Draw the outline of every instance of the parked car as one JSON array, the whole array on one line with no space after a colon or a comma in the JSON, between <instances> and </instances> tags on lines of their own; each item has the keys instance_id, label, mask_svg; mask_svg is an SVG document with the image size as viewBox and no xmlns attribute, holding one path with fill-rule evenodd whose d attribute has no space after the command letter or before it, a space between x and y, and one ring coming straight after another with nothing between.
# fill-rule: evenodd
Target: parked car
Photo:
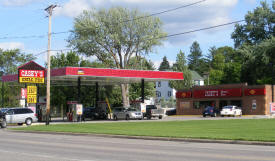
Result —
<instances>
[{"instance_id":1,"label":"parked car","mask_svg":"<svg viewBox=\"0 0 275 161\"><path fill-rule=\"evenodd\" d=\"M99 119L107 119L108 114L102 110L97 109L94 107L85 107L87 108L83 108L82 120L84 121L88 119L92 120Z\"/></svg>"},{"instance_id":2,"label":"parked car","mask_svg":"<svg viewBox=\"0 0 275 161\"><path fill-rule=\"evenodd\" d=\"M207 106L203 111L202 116L203 114L203 118L204 117L208 116L215 117L218 115L219 111L215 108L211 106Z\"/></svg>"},{"instance_id":3,"label":"parked car","mask_svg":"<svg viewBox=\"0 0 275 161\"><path fill-rule=\"evenodd\" d=\"M6 116L5 116L7 124L8 123L17 123L18 125L22 125L24 122L26 125L30 125L34 122L38 122L36 121L38 120L35 114L31 109L27 108L9 108L9 109L5 111Z\"/></svg>"},{"instance_id":4,"label":"parked car","mask_svg":"<svg viewBox=\"0 0 275 161\"><path fill-rule=\"evenodd\" d=\"M132 108L126 108L128 109L121 107L117 108L116 107L113 111L113 118L114 120L123 119L127 120L132 119L141 119L139 120L143 119L143 117L141 111L136 110L138 109Z\"/></svg>"},{"instance_id":5,"label":"parked car","mask_svg":"<svg viewBox=\"0 0 275 161\"><path fill-rule=\"evenodd\" d=\"M0 111L0 127L2 128L6 128L7 123L6 122L5 113L4 113Z\"/></svg>"},{"instance_id":6,"label":"parked car","mask_svg":"<svg viewBox=\"0 0 275 161\"><path fill-rule=\"evenodd\" d=\"M229 106L224 106L221 111L220 113L222 117L225 116L235 116L233 117L238 116L242 116L242 112L241 108L233 105L227 105Z\"/></svg>"},{"instance_id":7,"label":"parked car","mask_svg":"<svg viewBox=\"0 0 275 161\"><path fill-rule=\"evenodd\" d=\"M93 120L97 118L98 117L98 113L96 113L96 109L93 107L85 107L87 108L83 108L82 120L84 121L88 119Z\"/></svg>"},{"instance_id":8,"label":"parked car","mask_svg":"<svg viewBox=\"0 0 275 161\"><path fill-rule=\"evenodd\" d=\"M0 112L4 113L10 108L0 108Z\"/></svg>"}]
</instances>

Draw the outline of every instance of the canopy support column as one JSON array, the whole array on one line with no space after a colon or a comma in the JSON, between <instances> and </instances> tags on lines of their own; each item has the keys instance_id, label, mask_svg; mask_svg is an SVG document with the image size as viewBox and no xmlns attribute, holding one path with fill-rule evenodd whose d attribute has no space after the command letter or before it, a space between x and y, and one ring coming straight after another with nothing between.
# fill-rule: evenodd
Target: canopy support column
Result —
<instances>
[{"instance_id":1,"label":"canopy support column","mask_svg":"<svg viewBox=\"0 0 275 161\"><path fill-rule=\"evenodd\" d=\"M78 77L78 86L77 84L78 90L78 103L81 103L81 77Z\"/></svg>"},{"instance_id":2,"label":"canopy support column","mask_svg":"<svg viewBox=\"0 0 275 161\"><path fill-rule=\"evenodd\" d=\"M2 98L1 96L2 102L2 106L0 107L4 107L4 82L2 80L2 92L1 90Z\"/></svg>"},{"instance_id":3,"label":"canopy support column","mask_svg":"<svg viewBox=\"0 0 275 161\"><path fill-rule=\"evenodd\" d=\"M99 88L98 82L96 82L95 86L96 84L96 90L95 88L96 92L95 90L96 95L95 106L96 109L98 106L99 97L97 96L99 96L99 92L98 88Z\"/></svg>"},{"instance_id":4,"label":"canopy support column","mask_svg":"<svg viewBox=\"0 0 275 161\"><path fill-rule=\"evenodd\" d=\"M144 88L144 79L142 79L141 84L141 100L143 104L144 102L145 93Z\"/></svg>"}]
</instances>

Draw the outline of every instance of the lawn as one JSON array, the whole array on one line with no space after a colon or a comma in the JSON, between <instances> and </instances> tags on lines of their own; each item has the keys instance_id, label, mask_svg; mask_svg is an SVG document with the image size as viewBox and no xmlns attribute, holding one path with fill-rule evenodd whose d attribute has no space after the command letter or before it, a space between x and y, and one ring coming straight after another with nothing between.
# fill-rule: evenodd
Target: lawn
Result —
<instances>
[{"instance_id":1,"label":"lawn","mask_svg":"<svg viewBox=\"0 0 275 161\"><path fill-rule=\"evenodd\" d=\"M156 121L148 122L124 122L104 123L62 124L46 126L45 125L39 126L33 126L22 128L15 128L11 130L39 131L58 132L80 133L103 134L121 135L140 136L172 137L175 138L191 138L214 139L237 140L264 141L270 141L275 142L275 119L233 119L231 120L204 120L182 121L172 121L154 122Z\"/></svg>"}]
</instances>

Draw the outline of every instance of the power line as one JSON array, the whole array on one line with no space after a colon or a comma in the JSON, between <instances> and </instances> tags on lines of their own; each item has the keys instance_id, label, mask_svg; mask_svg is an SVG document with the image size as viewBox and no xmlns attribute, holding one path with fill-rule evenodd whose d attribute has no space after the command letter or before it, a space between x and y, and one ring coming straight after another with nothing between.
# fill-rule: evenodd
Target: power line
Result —
<instances>
[{"instance_id":1,"label":"power line","mask_svg":"<svg viewBox=\"0 0 275 161\"><path fill-rule=\"evenodd\" d=\"M63 48L65 49L52 49L49 51L62 51L60 52L65 51L69 51L74 49ZM40 52L36 54L33 55L36 57L44 53L48 52L48 50L45 50Z\"/></svg>"},{"instance_id":2,"label":"power line","mask_svg":"<svg viewBox=\"0 0 275 161\"><path fill-rule=\"evenodd\" d=\"M172 34L165 36L154 38L153 38L147 40L158 39L170 37L181 35L186 34L192 33L200 31L207 30L220 27L234 24L245 21L246 20L237 20L239 21L235 21L231 22L218 25L207 27L194 30L192 30L184 32L173 34Z\"/></svg>"},{"instance_id":3,"label":"power line","mask_svg":"<svg viewBox=\"0 0 275 161\"><path fill-rule=\"evenodd\" d=\"M173 34L172 34L165 36L153 38L147 39L146 40L160 39L165 38L176 36L181 35L192 33L205 30L209 30L211 29L220 27L234 24L239 23L244 21L246 20L237 20L239 21L234 21L218 25L207 27L194 30L192 30L184 32ZM54 49L50 51L62 51L73 50L75 49L70 49L66 48L68 49ZM38 55L42 54L48 51L46 50L44 51L43 51L35 55L35 56Z\"/></svg>"},{"instance_id":4,"label":"power line","mask_svg":"<svg viewBox=\"0 0 275 161\"><path fill-rule=\"evenodd\" d=\"M207 0L202 0L200 1L199 1L185 5L180 6L175 8L163 11L155 13L149 15L136 18L122 21L120 22L126 22L133 21L144 18L151 17L157 15L159 15L165 13L170 12L180 9L195 5L206 1Z\"/></svg>"},{"instance_id":5,"label":"power line","mask_svg":"<svg viewBox=\"0 0 275 161\"><path fill-rule=\"evenodd\" d=\"M132 19L124 20L119 21L118 23L122 23L126 22L133 21L145 18L150 17L157 15L159 15L165 13L174 11L180 9L195 5L206 1L208 0L202 0L200 1L199 1L185 5L180 6L175 8L170 9L155 13L149 15L136 18ZM23 36L16 36L10 37L6 36L0 37L0 39L19 39L36 38L43 38L47 36L47 34L43 35L39 35ZM53 35L64 34L72 32L72 30L68 30L70 31L53 32L51 34ZM84 28L80 30L86 30L90 28Z\"/></svg>"},{"instance_id":6,"label":"power line","mask_svg":"<svg viewBox=\"0 0 275 161\"><path fill-rule=\"evenodd\" d=\"M136 18L132 19L124 20L119 21L118 23L123 23L131 21L135 21L141 19L150 17L158 15L165 13L174 11L180 9L192 6L206 1L207 0L203 0L199 1L185 5L180 6L175 8L163 11L151 14L144 16L143 16ZM55 35L59 34L62 34L72 32L71 30L67 31L59 32L51 33ZM87 28L83 28L81 29L82 31L90 29L88 26Z\"/></svg>"}]
</instances>

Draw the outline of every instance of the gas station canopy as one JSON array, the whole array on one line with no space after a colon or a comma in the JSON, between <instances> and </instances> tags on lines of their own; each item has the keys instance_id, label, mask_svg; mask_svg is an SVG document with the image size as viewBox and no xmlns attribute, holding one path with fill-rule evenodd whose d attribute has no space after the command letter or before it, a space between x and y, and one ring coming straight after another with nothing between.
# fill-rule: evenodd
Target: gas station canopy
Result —
<instances>
[{"instance_id":1,"label":"gas station canopy","mask_svg":"<svg viewBox=\"0 0 275 161\"><path fill-rule=\"evenodd\" d=\"M65 67L61 68L51 69L51 85L60 85L64 86L68 85L69 86L76 85L80 78L81 80L81 85L94 85L97 83L100 85L127 84L130 83L140 83L143 79L145 83L146 82L153 82L167 80L183 80L183 73L179 72L155 71L139 70L117 69L94 68L82 67ZM2 82L14 82L18 81L18 74L11 75L6 75L2 76ZM35 66L35 62L32 61L20 67L29 66Z\"/></svg>"}]
</instances>

